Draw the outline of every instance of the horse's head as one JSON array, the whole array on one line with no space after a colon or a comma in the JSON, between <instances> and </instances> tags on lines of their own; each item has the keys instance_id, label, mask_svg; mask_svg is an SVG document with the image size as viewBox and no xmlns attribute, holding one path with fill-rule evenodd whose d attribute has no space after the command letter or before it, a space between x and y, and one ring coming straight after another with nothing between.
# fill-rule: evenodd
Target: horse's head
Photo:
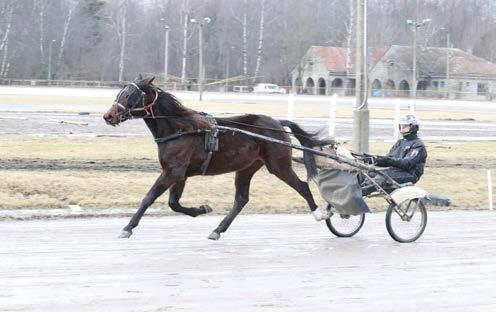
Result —
<instances>
[{"instance_id":1,"label":"horse's head","mask_svg":"<svg viewBox=\"0 0 496 312\"><path fill-rule=\"evenodd\" d=\"M153 114L151 106L154 104L157 98L158 94L155 87L152 83L154 77L143 79L141 76L121 89L117 95L113 105L110 108L104 115L103 118L109 125L115 126L122 122L134 117L142 117L149 114Z\"/></svg>"}]
</instances>

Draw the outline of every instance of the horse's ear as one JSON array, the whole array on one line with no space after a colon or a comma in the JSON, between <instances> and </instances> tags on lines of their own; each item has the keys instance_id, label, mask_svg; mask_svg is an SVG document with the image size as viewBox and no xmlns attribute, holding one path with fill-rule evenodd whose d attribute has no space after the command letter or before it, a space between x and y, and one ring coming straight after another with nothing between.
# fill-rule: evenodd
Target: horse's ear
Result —
<instances>
[{"instance_id":1,"label":"horse's ear","mask_svg":"<svg viewBox=\"0 0 496 312\"><path fill-rule=\"evenodd\" d=\"M138 76L138 79L141 80L143 79L141 72Z\"/></svg>"},{"instance_id":2,"label":"horse's ear","mask_svg":"<svg viewBox=\"0 0 496 312\"><path fill-rule=\"evenodd\" d=\"M145 79L144 81L146 85L147 84L148 85L152 83L155 78L154 75L153 77Z\"/></svg>"}]
</instances>

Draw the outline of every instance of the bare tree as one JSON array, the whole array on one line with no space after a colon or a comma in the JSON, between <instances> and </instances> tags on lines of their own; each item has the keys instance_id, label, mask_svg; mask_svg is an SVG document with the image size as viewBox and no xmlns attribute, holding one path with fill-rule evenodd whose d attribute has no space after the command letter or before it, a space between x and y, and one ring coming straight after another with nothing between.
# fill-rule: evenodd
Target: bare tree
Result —
<instances>
[{"instance_id":1,"label":"bare tree","mask_svg":"<svg viewBox=\"0 0 496 312\"><path fill-rule=\"evenodd\" d=\"M351 75L352 71L352 51L353 37L355 25L355 7L356 9L355 3L354 5L355 0L349 0L349 10L348 23L346 23L346 32L347 36L346 43L346 67L347 75Z\"/></svg>"},{"instance_id":2,"label":"bare tree","mask_svg":"<svg viewBox=\"0 0 496 312\"><path fill-rule=\"evenodd\" d=\"M14 8L14 4L10 1L6 3L4 8L2 8L2 13L5 14L5 28L3 31L3 35L1 39L0 46L0 52L2 52L1 62L0 67L0 77L6 77L8 72L9 66L8 60L9 44L9 36L11 32L12 23L12 19Z\"/></svg>"},{"instance_id":3,"label":"bare tree","mask_svg":"<svg viewBox=\"0 0 496 312\"><path fill-rule=\"evenodd\" d=\"M259 27L259 37L257 53L257 57L253 81L257 80L257 78L259 75L260 68L262 55L263 48L264 30L264 26L265 6L265 0L261 0L260 20Z\"/></svg>"},{"instance_id":4,"label":"bare tree","mask_svg":"<svg viewBox=\"0 0 496 312\"><path fill-rule=\"evenodd\" d=\"M186 0L182 2L182 7L181 12L183 20L183 35L182 39L183 41L182 56L181 79L181 83L184 85L186 81L186 76L187 56L188 32L189 18L190 20L189 10L190 10L189 6L189 2L190 1Z\"/></svg>"},{"instance_id":5,"label":"bare tree","mask_svg":"<svg viewBox=\"0 0 496 312\"><path fill-rule=\"evenodd\" d=\"M38 19L39 17L39 44L40 58L40 62L42 66L45 64L45 56L44 47L46 36L45 18L47 5L47 0L39 0L37 1L39 13Z\"/></svg>"},{"instance_id":6,"label":"bare tree","mask_svg":"<svg viewBox=\"0 0 496 312\"><path fill-rule=\"evenodd\" d=\"M247 0L244 0L243 5L244 10L243 11L243 35L242 33L243 43L242 51L243 57L243 74L247 79L248 75L248 59L247 34Z\"/></svg>"},{"instance_id":7,"label":"bare tree","mask_svg":"<svg viewBox=\"0 0 496 312\"><path fill-rule=\"evenodd\" d=\"M126 39L126 26L127 4L128 0L123 0L121 6L120 21L121 25L120 38L121 45L120 46L119 72L118 82L119 81L121 82L125 79L123 79L125 63L125 59Z\"/></svg>"},{"instance_id":8,"label":"bare tree","mask_svg":"<svg viewBox=\"0 0 496 312\"><path fill-rule=\"evenodd\" d=\"M58 67L59 69L61 65L63 60L66 43L69 30L74 13L76 9L79 4L80 0L78 0L73 2L71 6L69 7L69 11L65 19L62 37L60 41L60 46L55 72L56 74Z\"/></svg>"},{"instance_id":9,"label":"bare tree","mask_svg":"<svg viewBox=\"0 0 496 312\"><path fill-rule=\"evenodd\" d=\"M186 82L190 63L194 65L196 58L190 60L191 55L197 52L198 40L191 40L198 32L191 31L190 17L212 17L212 22L204 30L204 54L206 77L220 78L225 76L227 60L229 56L229 73L264 78L267 82L290 83L290 73L311 45L326 45L343 46L347 50L353 46L354 10L353 0L251 0L150 0L144 1L109 0L0 0L0 75L18 78L46 78L48 48L53 39L57 39L54 70L59 78L78 79L125 80L128 75L144 71L157 72L162 68L164 39L162 16L170 27L169 48L169 72ZM496 0L419 0L420 6L419 19L432 18L431 28L424 28L417 38L431 46L445 46L448 31L455 47L472 51L477 55L494 60L496 56ZM411 45L412 34L405 20L415 18L415 0L368 0L369 43L371 47L386 47L392 44ZM352 71L350 53L346 53L346 72Z\"/></svg>"}]
</instances>

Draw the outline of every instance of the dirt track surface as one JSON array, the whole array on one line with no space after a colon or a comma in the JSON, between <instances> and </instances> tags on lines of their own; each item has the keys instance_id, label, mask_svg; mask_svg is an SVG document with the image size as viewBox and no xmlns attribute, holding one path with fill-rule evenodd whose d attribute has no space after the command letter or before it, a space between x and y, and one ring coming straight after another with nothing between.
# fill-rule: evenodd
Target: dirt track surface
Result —
<instances>
[{"instance_id":1,"label":"dirt track surface","mask_svg":"<svg viewBox=\"0 0 496 312\"><path fill-rule=\"evenodd\" d=\"M390 239L384 225L384 214L368 215L363 229L353 238L339 239L332 236L323 223L314 222L310 215L241 215L219 241L210 241L205 238L220 220L222 216L207 216L194 219L180 216L154 218L145 216L132 238L121 240L116 238L128 218L36 221L10 221L1 223L0 266L0 310L13 311L231 311L382 311L496 311L496 239L493 234L496 226L496 215L492 212L452 212L430 212L426 232L416 244L398 244Z\"/></svg>"},{"instance_id":2,"label":"dirt track surface","mask_svg":"<svg viewBox=\"0 0 496 312\"><path fill-rule=\"evenodd\" d=\"M89 170L104 171L130 171L153 172L160 172L161 168L158 159L153 160L143 159L145 160L125 161L121 160L117 161L108 160L88 161L72 161L58 160L36 159L0 159L0 170L4 170L51 171L68 170L85 171Z\"/></svg>"},{"instance_id":3,"label":"dirt track surface","mask_svg":"<svg viewBox=\"0 0 496 312\"><path fill-rule=\"evenodd\" d=\"M19 159L0 159L0 170L15 170L38 171L58 171L62 170L85 171L91 170L100 171L111 171L115 172L122 171L160 172L161 168L158 159L126 160L115 161L109 160L83 161L49 160L45 159ZM496 164L491 162L487 163L448 163L444 161L434 160L428 162L430 168L474 168L490 169L494 168Z\"/></svg>"}]
</instances>

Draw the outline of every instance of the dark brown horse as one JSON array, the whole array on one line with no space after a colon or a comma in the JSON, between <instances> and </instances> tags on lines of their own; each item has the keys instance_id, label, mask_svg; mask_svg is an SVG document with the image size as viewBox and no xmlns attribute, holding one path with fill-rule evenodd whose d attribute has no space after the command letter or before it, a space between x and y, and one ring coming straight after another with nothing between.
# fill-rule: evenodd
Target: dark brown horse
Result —
<instances>
[{"instance_id":1,"label":"dark brown horse","mask_svg":"<svg viewBox=\"0 0 496 312\"><path fill-rule=\"evenodd\" d=\"M136 80L122 89L117 96L114 104L103 117L107 124L114 126L130 118L143 118L158 145L159 159L162 168L162 172L143 200L139 208L123 231L120 237L126 238L132 236L132 229L136 227L148 207L169 188L169 205L172 210L194 217L213 211L207 204L196 207L183 207L179 202L188 177L204 174L215 175L236 171L235 184L236 189L234 205L228 214L207 238L217 240L226 231L234 219L249 200L249 188L252 177L264 164L270 172L286 183L304 197L316 220L321 220L328 217L324 211L318 210L307 183L299 179L292 168L292 149L244 134L223 130L218 133L218 150L211 153L208 163L209 153L205 148L206 135L215 133L215 127L206 115L183 106L175 97L152 84L153 78ZM215 118L216 123L221 126L234 127L288 142L290 138L282 126L289 126L302 145L309 147L319 145L319 141L303 130L295 123L288 121L278 121L268 116L250 114L229 118ZM312 176L316 173L314 156L309 153L304 156L308 175Z\"/></svg>"}]
</instances>

